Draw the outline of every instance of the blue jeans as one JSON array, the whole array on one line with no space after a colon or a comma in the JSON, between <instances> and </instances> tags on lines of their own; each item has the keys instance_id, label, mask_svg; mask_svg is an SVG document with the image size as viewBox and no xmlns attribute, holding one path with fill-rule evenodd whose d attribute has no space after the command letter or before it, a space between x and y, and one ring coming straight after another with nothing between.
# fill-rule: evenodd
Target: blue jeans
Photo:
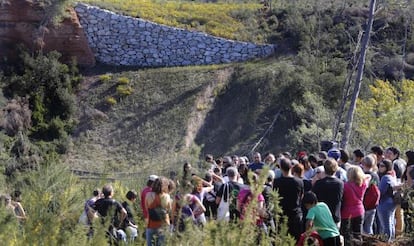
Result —
<instances>
[{"instance_id":1,"label":"blue jeans","mask_svg":"<svg viewBox=\"0 0 414 246\"><path fill-rule=\"evenodd\" d=\"M160 246L165 244L165 239L164 230L161 228L154 229L150 228L146 228L146 238L147 246Z\"/></svg>"},{"instance_id":2,"label":"blue jeans","mask_svg":"<svg viewBox=\"0 0 414 246\"><path fill-rule=\"evenodd\" d=\"M363 226L363 232L366 234L373 235L373 226L375 218L376 210L377 209L372 209L370 210L366 210L364 215Z\"/></svg>"},{"instance_id":3,"label":"blue jeans","mask_svg":"<svg viewBox=\"0 0 414 246\"><path fill-rule=\"evenodd\" d=\"M380 233L383 234L387 235L388 241L394 240L395 236L395 212L396 206L392 199L387 199L379 204L377 208L378 217L380 222L381 227L380 229Z\"/></svg>"}]
</instances>

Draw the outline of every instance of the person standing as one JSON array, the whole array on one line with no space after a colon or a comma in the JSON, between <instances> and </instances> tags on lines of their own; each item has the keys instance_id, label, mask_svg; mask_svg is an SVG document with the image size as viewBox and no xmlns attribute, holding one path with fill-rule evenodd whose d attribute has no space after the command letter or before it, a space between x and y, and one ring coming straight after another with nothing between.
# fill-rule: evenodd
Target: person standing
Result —
<instances>
[{"instance_id":1,"label":"person standing","mask_svg":"<svg viewBox=\"0 0 414 246\"><path fill-rule=\"evenodd\" d=\"M155 180L152 187L152 191L147 194L145 198L145 207L147 210L148 216L148 220L146 228L146 245L151 246L155 245L158 246L165 245L165 234L168 229L170 225L170 218L169 214L172 209L172 201L169 194L169 185L170 183L168 179L164 177L160 177Z\"/></svg>"},{"instance_id":2,"label":"person standing","mask_svg":"<svg viewBox=\"0 0 414 246\"><path fill-rule=\"evenodd\" d=\"M385 159L380 162L379 167L379 173L381 177L379 188L381 194L379 204L377 208L378 217L380 222L380 233L387 236L388 241L392 241L395 237L395 222L394 224L395 217L395 213L396 205L393 199L393 187L396 186L396 181L395 174L393 170L393 163L389 159Z\"/></svg>"},{"instance_id":3,"label":"person standing","mask_svg":"<svg viewBox=\"0 0 414 246\"><path fill-rule=\"evenodd\" d=\"M341 157L341 153L339 149L335 148L333 148L328 151L328 158L331 158L335 160L338 164L337 170L335 174L335 176L344 182L348 181L347 180L347 174L345 170L341 167L340 167L338 162Z\"/></svg>"},{"instance_id":4,"label":"person standing","mask_svg":"<svg viewBox=\"0 0 414 246\"><path fill-rule=\"evenodd\" d=\"M96 211L92 208L95 202L100 198L101 198L102 192L98 189L96 189L92 191L93 196L85 202L83 211L78 221L81 224L89 228L87 235L89 237L93 236L93 231L92 222L97 216Z\"/></svg>"},{"instance_id":5,"label":"person standing","mask_svg":"<svg viewBox=\"0 0 414 246\"><path fill-rule=\"evenodd\" d=\"M354 165L360 166L363 158L364 158L365 155L364 154L361 149L357 149L353 151L353 157Z\"/></svg>"},{"instance_id":6,"label":"person standing","mask_svg":"<svg viewBox=\"0 0 414 246\"><path fill-rule=\"evenodd\" d=\"M233 222L239 219L240 215L240 211L237 210L237 208L236 203L238 194L242 187L242 185L241 184L237 182L237 178L238 174L237 169L234 167L230 167L226 169L226 173L229 181L227 183L223 183L220 187L216 195L216 203L219 207L220 210L220 203L224 198L224 201L229 203L229 220ZM227 220L228 218L216 218L220 220ZM217 212L220 213L220 211Z\"/></svg>"},{"instance_id":7,"label":"person standing","mask_svg":"<svg viewBox=\"0 0 414 246\"><path fill-rule=\"evenodd\" d=\"M145 198L148 193L152 191L152 185L157 178L158 180L158 176L154 175L150 175L148 178L146 186L141 192L140 195L140 206L142 210L143 215L146 225L148 222L148 213L145 204Z\"/></svg>"},{"instance_id":8,"label":"person standing","mask_svg":"<svg viewBox=\"0 0 414 246\"><path fill-rule=\"evenodd\" d=\"M134 210L133 208L137 198L137 193L135 190L131 190L127 192L126 196L127 200L122 203L122 205L128 214L122 224L122 229L126 232L129 237L130 241L133 242L136 238L138 235L138 227L135 222L134 215Z\"/></svg>"},{"instance_id":9,"label":"person standing","mask_svg":"<svg viewBox=\"0 0 414 246\"><path fill-rule=\"evenodd\" d=\"M359 166L353 166L348 169L347 173L347 177L348 181L344 185L343 197L342 201L341 214L341 225L340 229L341 233L344 237L345 246L354 244L352 243L357 241L362 243L361 231L363 219L364 212L363 199L367 186L367 182L371 178L369 175L367 177Z\"/></svg>"},{"instance_id":10,"label":"person standing","mask_svg":"<svg viewBox=\"0 0 414 246\"><path fill-rule=\"evenodd\" d=\"M19 223L22 223L25 219L26 221L26 213L21 203L22 198L21 197L21 193L18 189L11 194L11 198L12 200L11 202L14 207L14 211L16 216L18 219Z\"/></svg>"},{"instance_id":11,"label":"person standing","mask_svg":"<svg viewBox=\"0 0 414 246\"><path fill-rule=\"evenodd\" d=\"M414 181L413 183L414 177L414 152L413 150L409 150L404 153L407 157L407 167L405 172L402 177L403 182L407 188L408 187L410 189L414 189ZM404 212L405 216L404 215L405 223L405 232L412 232L414 229L414 225L412 222L412 218L414 218L414 212L411 207L408 203L407 205L409 205L404 208Z\"/></svg>"},{"instance_id":12,"label":"person standing","mask_svg":"<svg viewBox=\"0 0 414 246\"><path fill-rule=\"evenodd\" d=\"M330 210L327 205L323 202L318 202L317 196L312 192L308 192L304 194L303 203L308 211L306 218L306 231L309 232L314 228L322 239L324 246L340 246L340 234L338 229L334 221Z\"/></svg>"},{"instance_id":13,"label":"person standing","mask_svg":"<svg viewBox=\"0 0 414 246\"><path fill-rule=\"evenodd\" d=\"M102 192L104 197L99 199L93 204L92 209L98 213L102 220L102 224L105 224L109 218L110 222L110 225L108 229L109 233L112 238L110 240L112 241L115 237L115 240L119 240L126 241L126 235L124 231L120 227L121 222L126 218L127 214L126 210L122 206L119 202L113 199L114 191L112 185L108 184L102 188Z\"/></svg>"},{"instance_id":14,"label":"person standing","mask_svg":"<svg viewBox=\"0 0 414 246\"><path fill-rule=\"evenodd\" d=\"M334 220L338 228L340 227L341 215L340 210L341 212L341 207L343 194L344 184L341 180L336 177L335 174L338 168L338 164L335 159L330 158L325 160L323 165L325 172L325 177L321 179L316 181L312 189L312 191L317 195L318 201L326 203L330 210Z\"/></svg>"},{"instance_id":15,"label":"person standing","mask_svg":"<svg viewBox=\"0 0 414 246\"><path fill-rule=\"evenodd\" d=\"M384 158L384 152L382 147L378 146L373 146L372 148L371 146L371 151L376 157L377 164L376 162L377 169L379 165L379 164Z\"/></svg>"},{"instance_id":16,"label":"person standing","mask_svg":"<svg viewBox=\"0 0 414 246\"><path fill-rule=\"evenodd\" d=\"M248 165L248 169L256 173L260 173L260 171L264 168L265 164L266 163L262 162L261 155L259 152L255 152L253 155L253 157L254 161Z\"/></svg>"},{"instance_id":17,"label":"person standing","mask_svg":"<svg viewBox=\"0 0 414 246\"><path fill-rule=\"evenodd\" d=\"M375 155L371 154L364 157L361 162L364 173L371 176L370 186L372 185L377 187L374 189L377 189L380 180L378 174L373 170L377 167L376 164ZM365 211L363 223L363 233L371 235L375 234L373 228L376 215L376 207L378 204L379 199L377 199L377 200L376 206L373 207L365 207ZM367 194L368 189L364 197L364 204Z\"/></svg>"},{"instance_id":18,"label":"person standing","mask_svg":"<svg viewBox=\"0 0 414 246\"><path fill-rule=\"evenodd\" d=\"M397 185L401 185L402 181L402 177L405 172L407 164L405 160L400 157L400 150L395 147L388 147L385 152L385 158L391 160L393 164L393 169L395 172L396 177ZM404 212L402 208L401 209L401 204L396 204L395 221L395 232L396 236L400 235L403 233L404 229Z\"/></svg>"},{"instance_id":19,"label":"person standing","mask_svg":"<svg viewBox=\"0 0 414 246\"><path fill-rule=\"evenodd\" d=\"M303 214L301 206L304 192L304 185L302 180L292 175L291 170L292 165L291 160L283 157L280 161L280 168L282 172L282 177L274 179L273 189L277 191L282 199L280 202L284 215L286 215L288 219L288 232L298 240L300 236L303 231Z\"/></svg>"}]
</instances>

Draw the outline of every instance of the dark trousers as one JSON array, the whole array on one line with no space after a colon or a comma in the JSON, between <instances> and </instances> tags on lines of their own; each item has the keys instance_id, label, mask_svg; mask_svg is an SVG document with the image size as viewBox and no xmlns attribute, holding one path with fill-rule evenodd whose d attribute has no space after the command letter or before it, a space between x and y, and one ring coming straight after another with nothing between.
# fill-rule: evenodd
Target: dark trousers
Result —
<instances>
[{"instance_id":1,"label":"dark trousers","mask_svg":"<svg viewBox=\"0 0 414 246\"><path fill-rule=\"evenodd\" d=\"M240 212L238 210L234 210L230 209L230 222L234 222L234 223L238 221L240 217Z\"/></svg>"},{"instance_id":2,"label":"dark trousers","mask_svg":"<svg viewBox=\"0 0 414 246\"><path fill-rule=\"evenodd\" d=\"M211 202L204 199L203 201L203 205L204 205L206 209L205 214L205 216L212 220L215 220L217 217L217 211L218 207L215 201L211 201Z\"/></svg>"},{"instance_id":3,"label":"dark trousers","mask_svg":"<svg viewBox=\"0 0 414 246\"><path fill-rule=\"evenodd\" d=\"M288 233L292 235L297 240L299 240L300 237L303 232L304 232L302 218L302 214L293 214L295 215L288 216Z\"/></svg>"},{"instance_id":4,"label":"dark trousers","mask_svg":"<svg viewBox=\"0 0 414 246\"><path fill-rule=\"evenodd\" d=\"M358 216L358 217L347 219L343 219L341 220L341 224L340 231L344 238L344 244L345 246L350 245L352 245L352 240L362 241L361 232L361 230L363 218L362 216Z\"/></svg>"},{"instance_id":5,"label":"dark trousers","mask_svg":"<svg viewBox=\"0 0 414 246\"><path fill-rule=\"evenodd\" d=\"M342 245L340 243L340 236L336 236L336 237L327 238L322 240L323 241L323 245L326 246L338 246Z\"/></svg>"}]
</instances>

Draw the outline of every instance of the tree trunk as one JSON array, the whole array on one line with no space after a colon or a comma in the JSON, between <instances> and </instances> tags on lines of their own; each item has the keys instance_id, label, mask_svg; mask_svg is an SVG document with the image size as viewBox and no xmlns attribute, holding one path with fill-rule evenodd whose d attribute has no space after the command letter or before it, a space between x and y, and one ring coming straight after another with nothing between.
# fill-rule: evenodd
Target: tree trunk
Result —
<instances>
[{"instance_id":1,"label":"tree trunk","mask_svg":"<svg viewBox=\"0 0 414 246\"><path fill-rule=\"evenodd\" d=\"M333 131L333 139L334 141L338 141L338 134L340 130L340 125L342 121L344 112L345 112L345 107L350 95L351 88L353 84L352 82L353 78L352 78L357 68L359 56L360 45L362 40L362 31L361 31L358 36L358 41L356 46L354 52L352 59L349 64L353 66L352 67L348 72L343 89L341 104L340 105L334 122Z\"/></svg>"},{"instance_id":2,"label":"tree trunk","mask_svg":"<svg viewBox=\"0 0 414 246\"><path fill-rule=\"evenodd\" d=\"M357 73L355 85L351 101L347 115L345 129L342 139L341 144L341 148L346 148L348 144L351 133L353 120L356 107L356 103L358 98L361 86L362 78L364 70L366 55L367 50L369 43L374 17L376 2L376 0L371 0L370 4L370 8L369 17L364 37L361 48L360 57L358 67L358 73Z\"/></svg>"}]
</instances>

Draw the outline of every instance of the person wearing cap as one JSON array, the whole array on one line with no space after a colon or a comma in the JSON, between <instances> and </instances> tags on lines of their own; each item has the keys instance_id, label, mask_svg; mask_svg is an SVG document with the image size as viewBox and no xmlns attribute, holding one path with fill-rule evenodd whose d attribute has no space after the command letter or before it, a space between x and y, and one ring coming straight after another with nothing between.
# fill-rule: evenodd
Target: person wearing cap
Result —
<instances>
[{"instance_id":1,"label":"person wearing cap","mask_svg":"<svg viewBox=\"0 0 414 246\"><path fill-rule=\"evenodd\" d=\"M146 209L145 202L145 198L147 194L148 193L152 191L152 185L158 177L157 175L150 175L148 178L146 186L141 192L140 195L141 200L140 201L140 206L142 210L145 222L147 223L148 221L148 210Z\"/></svg>"},{"instance_id":2,"label":"person wearing cap","mask_svg":"<svg viewBox=\"0 0 414 246\"><path fill-rule=\"evenodd\" d=\"M299 151L297 155L297 159L299 160L304 157L307 157L307 152L305 151Z\"/></svg>"},{"instance_id":3,"label":"person wearing cap","mask_svg":"<svg viewBox=\"0 0 414 246\"><path fill-rule=\"evenodd\" d=\"M318 154L318 159L323 161L327 159L328 157L327 152L325 151L320 151Z\"/></svg>"}]
</instances>

